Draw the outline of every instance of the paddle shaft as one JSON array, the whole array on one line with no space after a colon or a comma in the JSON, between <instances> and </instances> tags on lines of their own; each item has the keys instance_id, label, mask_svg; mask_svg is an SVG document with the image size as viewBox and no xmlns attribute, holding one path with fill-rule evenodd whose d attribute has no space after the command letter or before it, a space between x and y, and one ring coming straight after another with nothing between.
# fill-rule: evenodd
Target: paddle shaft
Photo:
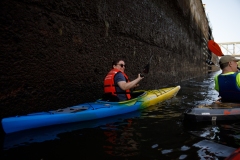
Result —
<instances>
[{"instance_id":1,"label":"paddle shaft","mask_svg":"<svg viewBox=\"0 0 240 160\"><path fill-rule=\"evenodd\" d=\"M140 73L140 76L143 77L144 77L144 74L143 73L148 74L150 67L150 65L153 55L152 55L149 60L149 62L143 69L142 73Z\"/></svg>"}]
</instances>

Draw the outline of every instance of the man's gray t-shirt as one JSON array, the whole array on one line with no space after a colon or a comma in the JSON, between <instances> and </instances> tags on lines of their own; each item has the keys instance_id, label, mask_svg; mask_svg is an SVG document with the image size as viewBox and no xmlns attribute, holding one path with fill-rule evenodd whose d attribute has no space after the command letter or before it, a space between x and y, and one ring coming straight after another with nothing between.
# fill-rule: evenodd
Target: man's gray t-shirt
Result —
<instances>
[{"instance_id":1,"label":"man's gray t-shirt","mask_svg":"<svg viewBox=\"0 0 240 160\"><path fill-rule=\"evenodd\" d=\"M125 91L120 88L117 83L121 81L125 81L126 83L126 78L124 76L121 72L119 72L115 75L114 80L116 86L117 84L116 88L116 92L121 92L124 94L117 94L117 96L119 99L119 101L122 101L127 100L126 94L124 93Z\"/></svg>"}]
</instances>

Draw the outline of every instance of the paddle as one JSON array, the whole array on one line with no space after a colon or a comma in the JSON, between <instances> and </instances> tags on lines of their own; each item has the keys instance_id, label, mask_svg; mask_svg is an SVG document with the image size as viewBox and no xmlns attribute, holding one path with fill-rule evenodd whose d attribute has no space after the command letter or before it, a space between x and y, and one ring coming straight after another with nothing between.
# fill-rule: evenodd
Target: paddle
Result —
<instances>
[{"instance_id":1,"label":"paddle","mask_svg":"<svg viewBox=\"0 0 240 160\"><path fill-rule=\"evenodd\" d=\"M220 47L219 46L219 45L212 40L209 40L208 42L208 46L209 50L215 54L215 55L219 56L223 56L223 54ZM207 59L206 62L207 64L211 65L215 65L211 60Z\"/></svg>"},{"instance_id":2,"label":"paddle","mask_svg":"<svg viewBox=\"0 0 240 160\"><path fill-rule=\"evenodd\" d=\"M209 50L215 54L215 55L220 56L224 56L224 55L221 50L221 49L218 44L213 41L214 40L209 40L208 42L208 46Z\"/></svg>"},{"instance_id":3,"label":"paddle","mask_svg":"<svg viewBox=\"0 0 240 160\"><path fill-rule=\"evenodd\" d=\"M221 50L220 46L212 40L209 40L208 43L208 47L211 52L218 56L224 56L224 55ZM240 69L239 67L238 67L237 68L239 71Z\"/></svg>"},{"instance_id":4,"label":"paddle","mask_svg":"<svg viewBox=\"0 0 240 160\"><path fill-rule=\"evenodd\" d=\"M150 57L149 63L143 68L142 74L141 72L140 75L142 77L144 77L144 75L145 74L148 74L149 73L150 65L153 55ZM144 73L144 74L143 74L143 73Z\"/></svg>"}]
</instances>

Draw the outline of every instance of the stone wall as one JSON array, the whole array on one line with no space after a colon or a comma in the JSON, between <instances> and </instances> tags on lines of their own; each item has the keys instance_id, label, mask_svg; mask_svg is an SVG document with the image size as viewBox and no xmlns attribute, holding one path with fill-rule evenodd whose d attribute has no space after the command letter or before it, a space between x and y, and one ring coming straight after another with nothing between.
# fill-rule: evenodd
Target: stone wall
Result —
<instances>
[{"instance_id":1,"label":"stone wall","mask_svg":"<svg viewBox=\"0 0 240 160\"><path fill-rule=\"evenodd\" d=\"M127 65L126 72L131 79L136 78L138 74L149 61L150 57L153 55L150 66L150 72L140 84L139 89L154 89L172 85L182 81L207 74L208 67L204 61L210 56L205 46L208 39L208 24L201 0L139 0L135 1L129 0L123 0L119 1L111 0L49 0L45 1L39 0L0 0L0 34L1 70L0 117L22 114L39 111L45 111L74 105L95 100L101 97L103 90L103 80L111 67L111 62L115 59L120 58L124 59Z\"/></svg>"}]
</instances>

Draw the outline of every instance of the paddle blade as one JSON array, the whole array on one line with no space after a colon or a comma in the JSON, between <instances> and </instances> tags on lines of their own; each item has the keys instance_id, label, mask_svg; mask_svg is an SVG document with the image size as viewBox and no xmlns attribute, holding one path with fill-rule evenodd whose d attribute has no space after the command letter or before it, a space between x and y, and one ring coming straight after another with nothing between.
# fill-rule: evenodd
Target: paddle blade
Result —
<instances>
[{"instance_id":1,"label":"paddle blade","mask_svg":"<svg viewBox=\"0 0 240 160\"><path fill-rule=\"evenodd\" d=\"M209 40L208 42L208 46L209 50L215 54L215 55L220 56L224 56L224 55L221 50L221 49L218 44L213 41L214 40Z\"/></svg>"},{"instance_id":2,"label":"paddle blade","mask_svg":"<svg viewBox=\"0 0 240 160\"><path fill-rule=\"evenodd\" d=\"M149 73L150 65L153 55L150 57L149 63L143 68L143 69L142 73L147 74ZM142 74L139 76L144 77L144 75Z\"/></svg>"},{"instance_id":3,"label":"paddle blade","mask_svg":"<svg viewBox=\"0 0 240 160\"><path fill-rule=\"evenodd\" d=\"M148 74L149 73L150 65L151 64L147 64L144 68L142 72L143 73Z\"/></svg>"}]
</instances>

